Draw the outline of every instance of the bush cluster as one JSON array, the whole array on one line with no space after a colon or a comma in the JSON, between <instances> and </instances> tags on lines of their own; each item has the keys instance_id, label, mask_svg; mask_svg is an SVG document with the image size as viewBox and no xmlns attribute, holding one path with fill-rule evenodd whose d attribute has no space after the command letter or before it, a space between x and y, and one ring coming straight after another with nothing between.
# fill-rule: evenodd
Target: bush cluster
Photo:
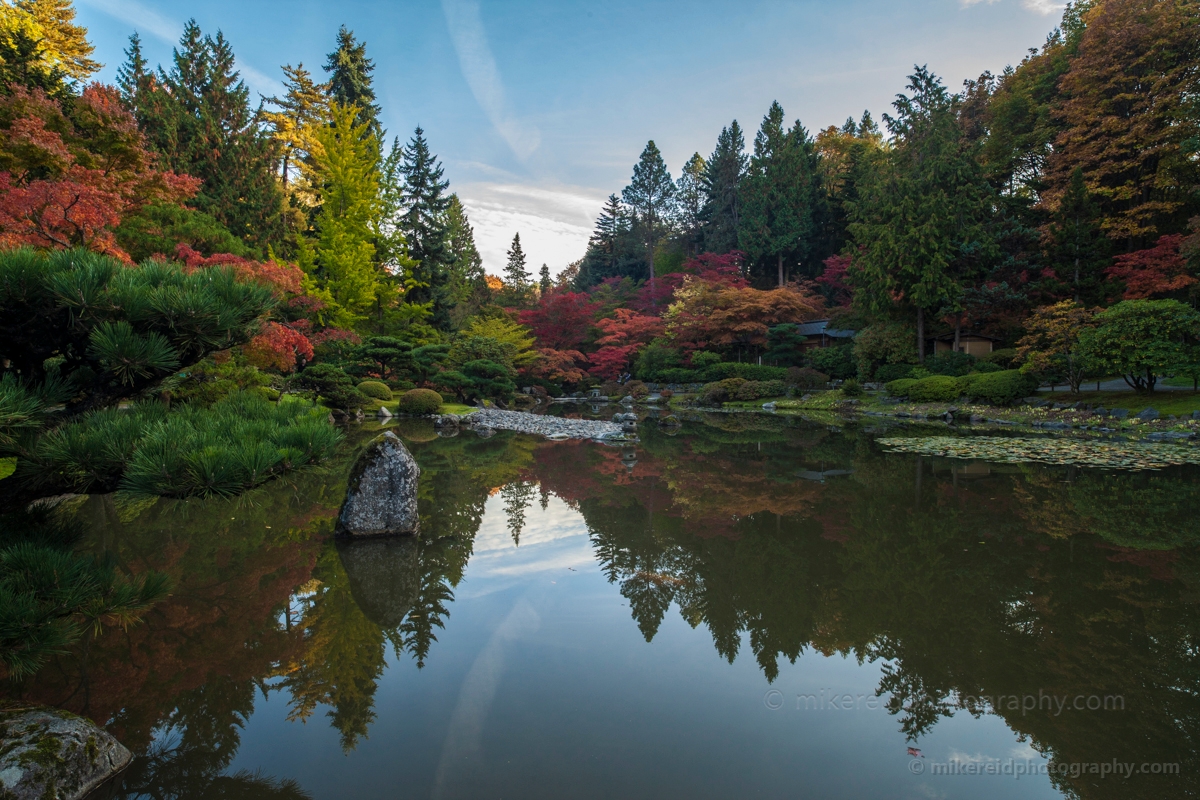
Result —
<instances>
[{"instance_id":1,"label":"bush cluster","mask_svg":"<svg viewBox=\"0 0 1200 800\"><path fill-rule=\"evenodd\" d=\"M752 401L764 398L782 396L786 391L786 384L781 380L751 381L735 377L721 380L705 385L697 398L697 402L702 405L719 405L726 402L739 401Z\"/></svg>"},{"instance_id":2,"label":"bush cluster","mask_svg":"<svg viewBox=\"0 0 1200 800\"><path fill-rule=\"evenodd\" d=\"M318 363L307 368L290 379L289 386L314 392L334 408L348 410L360 408L369 404L368 398L356 389L354 379L342 369L333 365Z\"/></svg>"},{"instance_id":3,"label":"bush cluster","mask_svg":"<svg viewBox=\"0 0 1200 800\"><path fill-rule=\"evenodd\" d=\"M1016 370L975 372L959 378L935 375L919 379L900 379L887 383L885 388L889 395L907 398L915 402L951 402L963 397L996 405L1008 405L1037 390L1037 379Z\"/></svg>"},{"instance_id":4,"label":"bush cluster","mask_svg":"<svg viewBox=\"0 0 1200 800\"><path fill-rule=\"evenodd\" d=\"M390 401L393 397L391 388L386 384L380 381L369 380L360 382L356 387L359 392L369 397L383 401Z\"/></svg>"},{"instance_id":5,"label":"bush cluster","mask_svg":"<svg viewBox=\"0 0 1200 800\"><path fill-rule=\"evenodd\" d=\"M826 388L831 376L809 367L792 367L787 369L787 383L803 391L811 391Z\"/></svg>"},{"instance_id":6,"label":"bush cluster","mask_svg":"<svg viewBox=\"0 0 1200 800\"><path fill-rule=\"evenodd\" d=\"M399 412L410 414L431 414L436 413L443 403L443 398L438 392L428 389L412 389L401 395L399 399L398 408Z\"/></svg>"},{"instance_id":7,"label":"bush cluster","mask_svg":"<svg viewBox=\"0 0 1200 800\"><path fill-rule=\"evenodd\" d=\"M192 403L169 410L162 402L146 401L126 410L111 408L92 412L71 423L52 430L39 440L31 458L20 461L21 476L44 487L79 492L102 492L122 489L144 494L174 497L233 495L267 481L274 476L330 457L341 440L341 433L327 422L327 412L306 401L294 400L276 405L251 392L237 392L207 408Z\"/></svg>"}]
</instances>

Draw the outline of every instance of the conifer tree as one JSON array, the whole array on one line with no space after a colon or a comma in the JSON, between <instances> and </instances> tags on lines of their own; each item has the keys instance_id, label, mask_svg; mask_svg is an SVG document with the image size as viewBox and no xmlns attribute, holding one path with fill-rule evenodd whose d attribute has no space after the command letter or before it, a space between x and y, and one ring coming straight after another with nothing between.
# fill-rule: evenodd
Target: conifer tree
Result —
<instances>
[{"instance_id":1,"label":"conifer tree","mask_svg":"<svg viewBox=\"0 0 1200 800\"><path fill-rule=\"evenodd\" d=\"M669 222L674 210L673 205L675 186L655 142L651 140L647 144L634 168L631 183L623 190L622 199L632 212L639 236L645 249L645 262L650 284L654 284L654 255L658 244L669 230Z\"/></svg>"},{"instance_id":2,"label":"conifer tree","mask_svg":"<svg viewBox=\"0 0 1200 800\"><path fill-rule=\"evenodd\" d=\"M0 4L0 51L3 55L2 70L10 79L25 71L27 79L36 73L53 82L68 81L77 87L103 66L91 58L94 48L87 39L87 29L74 23L76 13L70 0L14 0ZM23 85L32 87L38 83L18 80Z\"/></svg>"},{"instance_id":3,"label":"conifer tree","mask_svg":"<svg viewBox=\"0 0 1200 800\"><path fill-rule=\"evenodd\" d=\"M374 62L366 57L366 43L358 42L353 33L343 25L337 33L337 49L329 55L324 69L331 75L328 83L331 99L344 106L354 106L358 108L358 122L367 124L368 134L381 141L384 133L378 118L381 108L375 103L376 97L371 74L374 70Z\"/></svg>"},{"instance_id":4,"label":"conifer tree","mask_svg":"<svg viewBox=\"0 0 1200 800\"><path fill-rule=\"evenodd\" d=\"M808 256L814 232L814 208L815 200L812 143L798 120L789 131L784 125L784 111L777 101L770 108L757 135L748 173L740 188L742 211L738 230L740 246L758 266L769 268L765 262L774 262L779 287L785 284L785 260L800 263Z\"/></svg>"},{"instance_id":5,"label":"conifer tree","mask_svg":"<svg viewBox=\"0 0 1200 800\"><path fill-rule=\"evenodd\" d=\"M203 180L191 205L215 218L259 253L282 240L282 192L276 176L277 159L274 141L261 127L249 103L249 91L234 67L234 53L220 31L215 38L203 35L195 20L187 22L169 72L160 68L154 80L148 80L139 42L132 38L127 63L121 72L126 102L132 107L139 124L165 167Z\"/></svg>"},{"instance_id":6,"label":"conifer tree","mask_svg":"<svg viewBox=\"0 0 1200 800\"><path fill-rule=\"evenodd\" d=\"M457 308L461 307L463 311L455 316L463 317L475 312L487 302L490 296L481 258L474 239L473 230L465 209L457 195L452 194L446 216L448 245L451 256L450 283L448 289L450 301Z\"/></svg>"},{"instance_id":7,"label":"conifer tree","mask_svg":"<svg viewBox=\"0 0 1200 800\"><path fill-rule=\"evenodd\" d=\"M286 192L293 172L298 169L299 162L309 157L312 149L311 133L316 127L329 121L329 88L327 84L317 84L301 62L295 66L283 65L285 95L281 98L275 97L265 98L265 102L277 107L279 111L264 111L263 117L272 129L280 160L279 175Z\"/></svg>"},{"instance_id":8,"label":"conifer tree","mask_svg":"<svg viewBox=\"0 0 1200 800\"><path fill-rule=\"evenodd\" d=\"M448 329L450 300L448 293L452 255L450 250L447 214L451 201L445 193L449 183L443 179L443 168L431 152L422 129L418 127L408 145L401 150L399 175L402 179L401 198L404 209L397 226L407 242L409 256L417 262L413 269L413 277L420 285L413 289L410 298L413 302L432 303L432 324L439 329Z\"/></svg>"},{"instance_id":9,"label":"conifer tree","mask_svg":"<svg viewBox=\"0 0 1200 800\"><path fill-rule=\"evenodd\" d=\"M521 244L519 233L516 233L507 254L507 261L504 271L504 293L507 301L512 305L519 307L526 302L530 287L530 275L526 268L526 257Z\"/></svg>"},{"instance_id":10,"label":"conifer tree","mask_svg":"<svg viewBox=\"0 0 1200 800\"><path fill-rule=\"evenodd\" d=\"M1104 290L1104 269L1108 264L1109 243L1100 230L1098 219L1098 208L1087 187L1082 168L1076 168L1055 212L1049 230L1051 242L1047 252L1048 260L1055 266L1060 278L1070 284L1075 303L1090 306L1099 305L1108 299Z\"/></svg>"},{"instance_id":11,"label":"conifer tree","mask_svg":"<svg viewBox=\"0 0 1200 800\"><path fill-rule=\"evenodd\" d=\"M703 220L702 214L706 200L704 177L706 163L703 157L697 152L685 164L676 185L676 203L680 233L684 241L686 254L692 256L698 254L701 244Z\"/></svg>"},{"instance_id":12,"label":"conifer tree","mask_svg":"<svg viewBox=\"0 0 1200 800\"><path fill-rule=\"evenodd\" d=\"M738 232L740 221L739 188L748 168L748 162L743 135L738 123L735 119L730 126L723 128L713 153L706 163L703 179L705 202L701 215L704 222L704 250L722 255L738 247Z\"/></svg>"},{"instance_id":13,"label":"conifer tree","mask_svg":"<svg viewBox=\"0 0 1200 800\"><path fill-rule=\"evenodd\" d=\"M339 325L344 326L362 321L374 307L380 288L380 273L376 265L375 230L379 207L378 145L370 135L368 122L357 123L358 109L331 104L331 124L316 127L313 134L315 171L321 188L321 205L317 220L316 269L313 278L317 287L333 307Z\"/></svg>"},{"instance_id":14,"label":"conifer tree","mask_svg":"<svg viewBox=\"0 0 1200 800\"><path fill-rule=\"evenodd\" d=\"M545 298L551 290L552 286L552 282L549 269L547 264L543 263L540 271L539 282L539 289L540 297Z\"/></svg>"}]
</instances>

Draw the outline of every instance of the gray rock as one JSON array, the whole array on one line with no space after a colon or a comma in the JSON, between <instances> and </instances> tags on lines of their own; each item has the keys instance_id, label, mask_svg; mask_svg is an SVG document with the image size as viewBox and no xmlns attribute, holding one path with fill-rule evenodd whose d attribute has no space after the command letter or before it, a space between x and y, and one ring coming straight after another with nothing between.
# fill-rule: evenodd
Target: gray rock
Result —
<instances>
[{"instance_id":1,"label":"gray rock","mask_svg":"<svg viewBox=\"0 0 1200 800\"><path fill-rule=\"evenodd\" d=\"M627 396L621 399L620 404L627 406L631 406L634 404L634 400L632 396Z\"/></svg>"},{"instance_id":2,"label":"gray rock","mask_svg":"<svg viewBox=\"0 0 1200 800\"><path fill-rule=\"evenodd\" d=\"M1194 420L1200 419L1200 410L1196 410L1192 412L1191 417Z\"/></svg>"},{"instance_id":3,"label":"gray rock","mask_svg":"<svg viewBox=\"0 0 1200 800\"><path fill-rule=\"evenodd\" d=\"M78 800L127 766L131 760L131 753L113 737L90 721L59 710L44 708L26 708L0 712L0 796L8 800L40 800L45 797L60 800Z\"/></svg>"},{"instance_id":4,"label":"gray rock","mask_svg":"<svg viewBox=\"0 0 1200 800\"><path fill-rule=\"evenodd\" d=\"M773 411L777 409L777 404L773 402L763 403L762 408L768 411Z\"/></svg>"},{"instance_id":5,"label":"gray rock","mask_svg":"<svg viewBox=\"0 0 1200 800\"><path fill-rule=\"evenodd\" d=\"M485 439L495 436L496 430L489 427L476 427L475 431L478 436Z\"/></svg>"},{"instance_id":6,"label":"gray rock","mask_svg":"<svg viewBox=\"0 0 1200 800\"><path fill-rule=\"evenodd\" d=\"M1136 418L1143 421L1148 421L1157 420L1160 415L1156 409L1152 408L1147 408L1136 415Z\"/></svg>"},{"instance_id":7,"label":"gray rock","mask_svg":"<svg viewBox=\"0 0 1200 800\"><path fill-rule=\"evenodd\" d=\"M398 628L417 599L420 583L420 575L417 540L413 537L388 537L388 538L338 540L337 547L339 557L346 572L351 594L359 608L367 618L385 630Z\"/></svg>"},{"instance_id":8,"label":"gray rock","mask_svg":"<svg viewBox=\"0 0 1200 800\"><path fill-rule=\"evenodd\" d=\"M385 407L381 406L377 413L378 417L386 419L393 416L389 410Z\"/></svg>"},{"instance_id":9,"label":"gray rock","mask_svg":"<svg viewBox=\"0 0 1200 800\"><path fill-rule=\"evenodd\" d=\"M450 414L444 414L436 417L434 421L435 427L458 427L462 419L458 415Z\"/></svg>"},{"instance_id":10,"label":"gray rock","mask_svg":"<svg viewBox=\"0 0 1200 800\"><path fill-rule=\"evenodd\" d=\"M412 534L418 531L417 489L420 470L412 456L396 434L389 431L373 440L359 456L351 472L346 497L338 518L338 531L353 536L366 536Z\"/></svg>"},{"instance_id":11,"label":"gray rock","mask_svg":"<svg viewBox=\"0 0 1200 800\"><path fill-rule=\"evenodd\" d=\"M1108 414L1108 410L1102 406L1096 408L1093 413L1098 416L1104 416Z\"/></svg>"},{"instance_id":12,"label":"gray rock","mask_svg":"<svg viewBox=\"0 0 1200 800\"><path fill-rule=\"evenodd\" d=\"M1114 408L1109 412L1109 416L1115 419L1126 419L1129 415L1129 410L1121 408Z\"/></svg>"}]
</instances>

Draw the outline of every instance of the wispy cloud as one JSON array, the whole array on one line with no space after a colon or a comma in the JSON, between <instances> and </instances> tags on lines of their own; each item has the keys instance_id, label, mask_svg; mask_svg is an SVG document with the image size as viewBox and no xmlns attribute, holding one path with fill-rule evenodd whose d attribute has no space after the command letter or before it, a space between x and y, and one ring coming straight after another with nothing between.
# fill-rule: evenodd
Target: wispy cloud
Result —
<instances>
[{"instance_id":1,"label":"wispy cloud","mask_svg":"<svg viewBox=\"0 0 1200 800\"><path fill-rule=\"evenodd\" d=\"M1065 7L1065 3L1059 2L1055 2L1055 0L1022 0L1022 5L1027 9L1046 16L1061 13Z\"/></svg>"},{"instance_id":2,"label":"wispy cloud","mask_svg":"<svg viewBox=\"0 0 1200 800\"><path fill-rule=\"evenodd\" d=\"M488 42L477 0L442 0L442 8L463 74L475 98L497 131L522 162L540 147L540 133L535 127L520 120L510 107L504 85Z\"/></svg>"},{"instance_id":3,"label":"wispy cloud","mask_svg":"<svg viewBox=\"0 0 1200 800\"><path fill-rule=\"evenodd\" d=\"M148 34L168 44L177 44L183 29L183 23L165 17L155 10L136 0L79 0L84 4L130 25L138 32ZM282 92L283 87L281 82L246 64L242 59L238 57L236 66L249 87L258 93L268 96L276 95Z\"/></svg>"}]
</instances>

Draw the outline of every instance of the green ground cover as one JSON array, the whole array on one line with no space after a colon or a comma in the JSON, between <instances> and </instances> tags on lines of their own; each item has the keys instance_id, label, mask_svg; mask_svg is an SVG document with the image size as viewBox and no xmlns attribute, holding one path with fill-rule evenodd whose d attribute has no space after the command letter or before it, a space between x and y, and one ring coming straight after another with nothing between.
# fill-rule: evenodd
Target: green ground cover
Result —
<instances>
[{"instance_id":1,"label":"green ground cover","mask_svg":"<svg viewBox=\"0 0 1200 800\"><path fill-rule=\"evenodd\" d=\"M1162 415L1190 416L1193 411L1200 410L1200 394L1186 391L1160 391L1147 394L1140 394L1130 391L1102 391L1100 392L1086 392L1076 395L1066 392L1039 392L1038 396L1050 401L1064 403L1085 402L1093 406L1128 409L1133 414L1148 408L1154 408Z\"/></svg>"}]
</instances>

